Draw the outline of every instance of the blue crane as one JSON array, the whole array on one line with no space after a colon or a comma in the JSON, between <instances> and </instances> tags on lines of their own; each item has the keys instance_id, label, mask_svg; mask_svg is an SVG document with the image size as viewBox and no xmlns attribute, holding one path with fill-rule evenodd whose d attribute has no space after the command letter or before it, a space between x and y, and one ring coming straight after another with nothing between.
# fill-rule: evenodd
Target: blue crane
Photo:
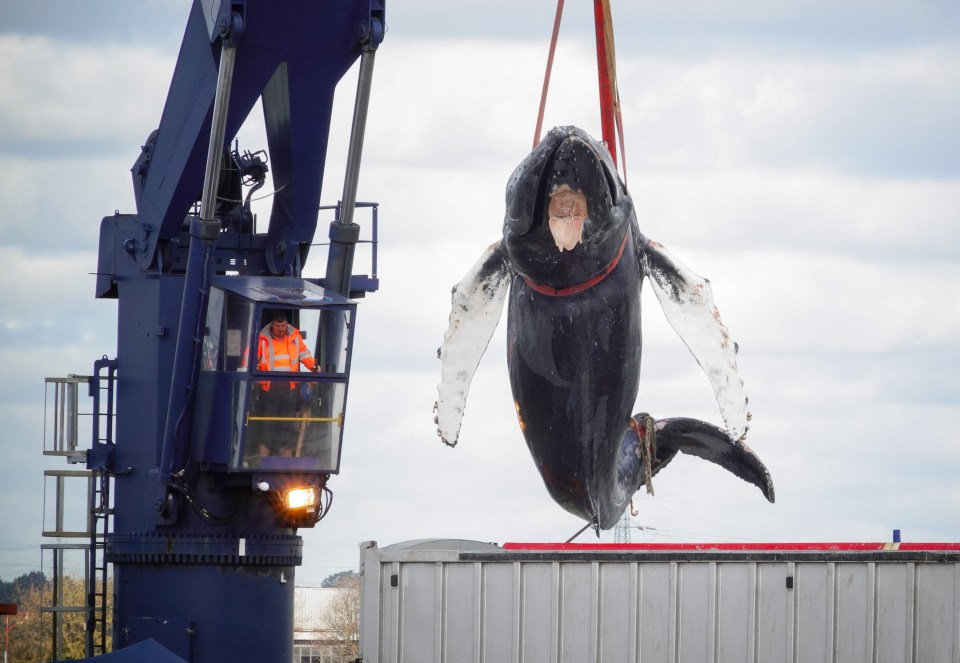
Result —
<instances>
[{"instance_id":1,"label":"blue crane","mask_svg":"<svg viewBox=\"0 0 960 663\"><path fill-rule=\"evenodd\" d=\"M106 560L114 566L113 648L120 649L151 640L188 662L291 660L294 572L303 557L298 528L314 526L330 506L329 476L339 471L357 297L377 289L377 278L352 274L359 229L353 214L374 55L385 31L384 0L297 1L293 0L194 0L159 127L148 137L132 170L137 213L108 215L101 223L96 297L118 300L117 358L97 361L97 376L115 376L116 417L105 433L97 425L87 467L114 477L114 523L106 538ZM343 196L331 228L325 278L308 280L302 276L316 230L335 86L359 58L359 77ZM267 141L266 152L240 151L234 136L258 101L262 104ZM250 204L252 193L262 187L269 170L275 190L267 231L257 233ZM297 354L278 372L271 325L282 320Z\"/></svg>"}]
</instances>

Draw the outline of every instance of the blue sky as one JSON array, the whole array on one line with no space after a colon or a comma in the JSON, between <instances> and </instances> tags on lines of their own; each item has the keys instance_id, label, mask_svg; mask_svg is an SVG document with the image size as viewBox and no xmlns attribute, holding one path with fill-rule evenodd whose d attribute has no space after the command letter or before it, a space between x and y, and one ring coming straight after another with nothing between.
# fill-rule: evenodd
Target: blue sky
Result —
<instances>
[{"instance_id":1,"label":"blue sky","mask_svg":"<svg viewBox=\"0 0 960 663\"><path fill-rule=\"evenodd\" d=\"M714 466L681 457L655 479L656 498L637 494L634 541L879 541L899 527L907 541L960 541L960 386L960 130L960 5L945 1L781 1L613 3L630 188L643 230L712 282L717 303L740 350L740 367L755 415L749 441L773 474L778 500L769 506L755 490ZM531 146L555 4L546 1L450 4L423 0L387 3L389 33L378 55L359 198L381 202L380 292L361 302L342 469L331 515L306 536L305 562L297 581L309 583L357 563L359 541L375 538L381 545L422 537L457 537L488 541L565 540L581 526L548 498L517 428L506 378L504 320L484 358L467 404L459 447L447 450L434 434L431 411L440 374L436 354L447 320L450 289L500 231L506 178ZM129 169L160 116L189 5L186 0L64 3L43 0L0 6L0 364L5 378L0 385L0 577L6 580L39 567L44 469L64 466L42 456L44 376L90 373L94 359L115 353L115 303L92 299L99 220L115 211L134 212ZM647 290L644 295L644 358L638 411L720 421L708 383ZM599 131L590 6L567 1L545 122ZM355 74L350 73L335 111L324 202L334 203L340 194ZM241 134L241 148L265 148L254 119ZM320 275L324 265L309 263L308 274Z\"/></svg>"}]
</instances>

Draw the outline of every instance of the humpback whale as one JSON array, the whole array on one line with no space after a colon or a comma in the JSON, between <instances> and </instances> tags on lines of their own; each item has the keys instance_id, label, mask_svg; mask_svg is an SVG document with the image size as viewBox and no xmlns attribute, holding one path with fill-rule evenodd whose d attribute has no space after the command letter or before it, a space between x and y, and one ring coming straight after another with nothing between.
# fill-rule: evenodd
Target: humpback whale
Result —
<instances>
[{"instance_id":1,"label":"humpback whale","mask_svg":"<svg viewBox=\"0 0 960 663\"><path fill-rule=\"evenodd\" d=\"M744 441L750 420L745 392L735 364L737 349L714 304L709 282L693 273L659 244L641 234L632 202L606 148L578 127L559 127L552 129L512 173L506 188L506 210L501 240L488 247L452 293L452 308L440 355L442 372L434 414L439 436L446 445L456 445L471 380L501 316L508 294L507 364L519 426L549 494L560 506L589 522L597 531L613 527L636 491L680 452L709 460L758 487L771 503L775 497L770 473ZM641 355L641 289L647 277L669 321L707 375L716 396L725 428L691 418L659 419L633 413L639 387Z\"/></svg>"}]
</instances>

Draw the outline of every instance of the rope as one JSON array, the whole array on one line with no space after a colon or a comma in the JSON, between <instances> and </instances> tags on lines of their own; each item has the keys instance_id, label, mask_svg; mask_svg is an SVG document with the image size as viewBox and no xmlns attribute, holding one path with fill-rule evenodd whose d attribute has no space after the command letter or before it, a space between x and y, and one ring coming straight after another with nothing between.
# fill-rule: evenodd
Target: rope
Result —
<instances>
[{"instance_id":1,"label":"rope","mask_svg":"<svg viewBox=\"0 0 960 663\"><path fill-rule=\"evenodd\" d=\"M623 126L618 90L615 90L615 118L622 162L622 169L623 179L625 190L627 187L627 163L624 142Z\"/></svg>"},{"instance_id":2,"label":"rope","mask_svg":"<svg viewBox=\"0 0 960 663\"><path fill-rule=\"evenodd\" d=\"M630 417L630 427L637 435L643 460L643 480L641 485L646 486L647 493L653 496L654 492L652 481L653 473L652 468L656 453L656 434L654 428L654 419L648 414L644 413L638 416L643 422L638 422L636 417Z\"/></svg>"},{"instance_id":3,"label":"rope","mask_svg":"<svg viewBox=\"0 0 960 663\"><path fill-rule=\"evenodd\" d=\"M540 139L545 109L545 106L555 52L562 15L564 0L558 0L558 2L550 46L542 90L538 116L533 144L533 148L538 144Z\"/></svg>"},{"instance_id":4,"label":"rope","mask_svg":"<svg viewBox=\"0 0 960 663\"><path fill-rule=\"evenodd\" d=\"M616 73L615 51L611 12L608 0L594 0L600 96L602 134L615 165L617 162L617 147L618 143L624 184L627 184L625 147L622 117ZM546 101L565 0L558 0L544 77L533 144L534 149L539 142L542 132Z\"/></svg>"},{"instance_id":5,"label":"rope","mask_svg":"<svg viewBox=\"0 0 960 663\"><path fill-rule=\"evenodd\" d=\"M252 198L251 201L257 201L268 198L275 195L285 189L289 184L285 184L271 192ZM217 195L217 200L220 201L232 203L243 203L246 202L242 199L237 200Z\"/></svg>"},{"instance_id":6,"label":"rope","mask_svg":"<svg viewBox=\"0 0 960 663\"><path fill-rule=\"evenodd\" d=\"M523 279L528 286L537 292L545 295L557 297L563 297L568 296L582 292L596 285L605 279L617 266L621 258L627 244L628 234L626 233L617 253L613 259L604 270L595 276L582 283L567 287L559 288L535 282L524 276Z\"/></svg>"},{"instance_id":7,"label":"rope","mask_svg":"<svg viewBox=\"0 0 960 663\"><path fill-rule=\"evenodd\" d=\"M614 164L618 164L616 147L619 143L620 160L619 164L622 168L623 179L625 187L627 183L627 169L622 118L616 72L616 61L613 26L609 0L595 0L595 13L598 65L598 72L600 88L601 122L603 126L603 137L613 158Z\"/></svg>"},{"instance_id":8,"label":"rope","mask_svg":"<svg viewBox=\"0 0 960 663\"><path fill-rule=\"evenodd\" d=\"M612 56L609 36L612 29L609 18L609 0L594 0L594 13L600 114L602 139L606 145L615 165L617 161L617 155L613 104L615 85L615 74L612 67Z\"/></svg>"},{"instance_id":9,"label":"rope","mask_svg":"<svg viewBox=\"0 0 960 663\"><path fill-rule=\"evenodd\" d=\"M570 543L574 541L577 537L589 528L594 525L594 521L590 521L572 536L564 542L566 543Z\"/></svg>"},{"instance_id":10,"label":"rope","mask_svg":"<svg viewBox=\"0 0 960 663\"><path fill-rule=\"evenodd\" d=\"M603 0L603 14L605 35L606 59L610 74L610 80L612 96L612 107L620 151L622 172L625 188L627 184L627 161L626 157L621 107L619 96L619 90L617 82L616 61L614 37L612 22L612 14L610 9L609 0Z\"/></svg>"}]
</instances>

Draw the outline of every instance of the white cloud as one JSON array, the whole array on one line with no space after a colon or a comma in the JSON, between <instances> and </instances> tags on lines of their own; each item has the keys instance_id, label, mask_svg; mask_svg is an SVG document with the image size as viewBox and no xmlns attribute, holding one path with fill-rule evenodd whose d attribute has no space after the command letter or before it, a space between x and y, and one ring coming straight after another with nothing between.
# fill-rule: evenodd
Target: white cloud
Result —
<instances>
[{"instance_id":1,"label":"white cloud","mask_svg":"<svg viewBox=\"0 0 960 663\"><path fill-rule=\"evenodd\" d=\"M621 103L632 111L625 115L625 132L633 164L644 170L668 170L687 174L705 169L747 168L812 169L834 172L920 176L955 176L960 170L953 119L960 111L960 88L955 82L960 74L960 55L955 48L932 47L913 50L873 53L837 58L764 57L754 54L680 61L663 58L628 58L619 64Z\"/></svg>"},{"instance_id":2,"label":"white cloud","mask_svg":"<svg viewBox=\"0 0 960 663\"><path fill-rule=\"evenodd\" d=\"M828 348L831 352L874 353L899 349L950 346L960 333L960 277L955 264L947 262L926 262L896 269L883 260L871 262L849 257L806 250L793 251L770 250L763 252L738 252L726 255L722 278L716 271L712 274L721 312L734 314L747 333L734 333L735 337L763 351L821 352Z\"/></svg>"},{"instance_id":3,"label":"white cloud","mask_svg":"<svg viewBox=\"0 0 960 663\"><path fill-rule=\"evenodd\" d=\"M957 6L949 0L918 2L895 0L869 3L864 0L840 0L826 5L816 0L794 0L773 3L760 0L738 0L734 3L711 0L685 0L669 3L640 1L614 4L612 8L618 54L667 53L680 59L707 52L756 51L768 53L826 51L842 53L893 48L922 43L956 40ZM557 4L552 0L530 0L521 4L504 0L461 5L454 20L428 0L410 0L401 8L390 6L387 15L392 32L387 38L405 35L430 36L466 35L508 39L522 36L541 41L545 53ZM566 3L564 9L560 40L591 39L594 25L591 3Z\"/></svg>"},{"instance_id":4,"label":"white cloud","mask_svg":"<svg viewBox=\"0 0 960 663\"><path fill-rule=\"evenodd\" d=\"M837 56L772 50L730 49L715 57L689 51L681 57L624 55L619 62L630 175L642 230L712 282L717 303L741 350L740 363L755 417L749 441L774 474L779 503L768 506L753 487L702 461L681 458L656 478L657 497L636 499L648 537L790 540L880 538L897 526L937 539L960 536L953 428L958 413L953 368L960 355L958 179L955 158L960 60L954 47L934 46ZM518 429L506 378L504 319L484 358L468 400L461 445L444 449L433 430L432 409L439 374L436 352L447 320L450 288L501 230L505 181L532 143L549 25L534 44L508 38L412 40L400 30L411 15L399 7L377 61L359 199L380 201L380 291L360 303L342 475L334 479L335 508L316 530L305 532L307 562L299 578L315 580L357 562L357 541L373 538L384 544L424 536L460 536L484 540L565 539L581 526L548 498ZM133 211L128 169L161 111L175 55L138 46L85 46L7 35L0 37L0 171L0 322L5 348L0 363L21 381L5 393L17 438L40 439L39 424L21 411L40 396L22 387L47 375L89 372L94 358L114 352L115 306L92 298L99 220L115 210ZM637 410L718 421L718 412L705 379L650 297L644 297L644 371ZM594 53L573 38L559 49L544 127L574 122L597 134ZM701 18L764 30L765 22L811 12L811 3L737 5L743 14L712 3L678 4ZM340 86L323 201L339 198L354 86L353 73ZM666 20L680 10L644 5L634 10ZM245 132L242 149L261 149L258 126ZM17 465L18 476L41 471L40 457ZM315 248L307 273L320 274L322 248ZM881 8L890 15L914 10L893 2ZM617 35L627 53L641 53L641 47ZM22 351L41 337L44 353ZM7 493L3 504L30 502ZM935 504L943 516L920 517Z\"/></svg>"},{"instance_id":5,"label":"white cloud","mask_svg":"<svg viewBox=\"0 0 960 663\"><path fill-rule=\"evenodd\" d=\"M170 54L162 54L146 48L95 45L87 46L52 41L44 37L0 36L0 86L7 91L0 99L0 139L9 146L30 142L42 145L48 141L54 143L48 149L60 151L68 147L70 141L80 141L91 151L97 151L98 142L112 145L128 143L135 148L158 123L175 58Z\"/></svg>"},{"instance_id":6,"label":"white cloud","mask_svg":"<svg viewBox=\"0 0 960 663\"><path fill-rule=\"evenodd\" d=\"M49 251L93 251L93 258L85 272L95 271L100 222L103 217L112 215L115 210L134 211L134 201L129 170L136 155L135 149L119 156L52 158L33 159L0 154L0 168L9 175L0 181L0 243L31 251L40 246Z\"/></svg>"},{"instance_id":7,"label":"white cloud","mask_svg":"<svg viewBox=\"0 0 960 663\"><path fill-rule=\"evenodd\" d=\"M865 259L894 259L905 261L955 258L960 241L956 206L951 203L960 196L960 182L956 179L916 179L868 178L813 170L770 170L752 169L696 172L691 174L644 172L630 180L642 231L671 246L692 245L721 253L734 247L775 248L859 256Z\"/></svg>"}]
</instances>

